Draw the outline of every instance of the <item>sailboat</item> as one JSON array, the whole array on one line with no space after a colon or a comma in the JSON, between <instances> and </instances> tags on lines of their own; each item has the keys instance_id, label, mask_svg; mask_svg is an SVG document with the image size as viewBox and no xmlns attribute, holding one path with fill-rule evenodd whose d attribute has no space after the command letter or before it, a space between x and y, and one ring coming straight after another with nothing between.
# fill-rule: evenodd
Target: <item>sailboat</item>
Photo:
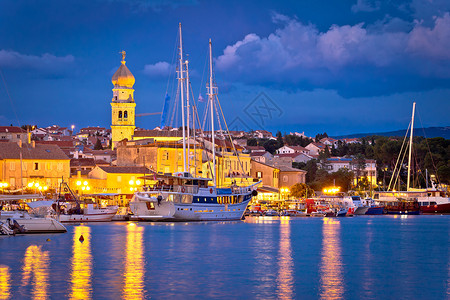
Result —
<instances>
[{"instance_id":1,"label":"sailboat","mask_svg":"<svg viewBox=\"0 0 450 300\"><path fill-rule=\"evenodd\" d=\"M377 202L385 204L385 213L392 214L417 214L421 213L426 214L446 214L450 213L450 198L445 196L445 192L438 189L433 181L432 184L432 189L415 189L411 187L411 163L412 157L413 135L415 108L416 104L414 101L413 106L412 115L410 128L409 147L407 174L407 180L406 191L395 191L394 188L398 179L394 179L394 175L391 179L388 190L392 187L392 191L378 192L374 193L374 198ZM397 162L396 167L398 166L398 173L399 175L402 163L400 161L401 154L400 152ZM427 183L428 185L428 178L426 178ZM394 169L394 174L397 172Z\"/></svg>"},{"instance_id":2,"label":"sailboat","mask_svg":"<svg viewBox=\"0 0 450 300\"><path fill-rule=\"evenodd\" d=\"M183 135L182 139L183 145L183 172L177 172L170 174L153 173L153 179L159 181L156 185L148 187L146 191L139 191L135 193L129 207L134 215L132 219L151 221L167 220L182 221L240 220L253 196L257 195L256 187L258 183L245 186L234 185L223 187L217 187L216 164L216 149L214 123L214 117L217 89L213 83L212 48L211 39L209 43L209 75L208 98L211 117L211 142L212 162L211 170L212 178L204 178L194 176L186 170L190 170L189 148L192 140L190 136L191 132L189 128L191 113L189 107L189 75L187 63L183 60L182 35L180 23L179 32L180 51L179 58L179 85L181 104L182 126ZM197 140L195 126L193 140ZM200 138L204 144L204 134ZM186 90L186 102L183 96Z\"/></svg>"}]
</instances>

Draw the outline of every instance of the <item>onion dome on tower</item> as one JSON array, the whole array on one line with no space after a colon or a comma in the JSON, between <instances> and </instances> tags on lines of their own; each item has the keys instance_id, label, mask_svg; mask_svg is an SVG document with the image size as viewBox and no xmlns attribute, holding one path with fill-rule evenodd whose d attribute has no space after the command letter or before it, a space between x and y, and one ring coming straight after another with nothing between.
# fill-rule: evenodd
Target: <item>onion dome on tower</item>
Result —
<instances>
[{"instance_id":1,"label":"onion dome on tower","mask_svg":"<svg viewBox=\"0 0 450 300\"><path fill-rule=\"evenodd\" d=\"M115 87L123 87L132 88L135 82L135 79L133 75L130 71L125 64L126 63L125 59L126 53L125 51L122 51L122 58L121 65L117 71L115 73L112 78L112 82Z\"/></svg>"}]
</instances>

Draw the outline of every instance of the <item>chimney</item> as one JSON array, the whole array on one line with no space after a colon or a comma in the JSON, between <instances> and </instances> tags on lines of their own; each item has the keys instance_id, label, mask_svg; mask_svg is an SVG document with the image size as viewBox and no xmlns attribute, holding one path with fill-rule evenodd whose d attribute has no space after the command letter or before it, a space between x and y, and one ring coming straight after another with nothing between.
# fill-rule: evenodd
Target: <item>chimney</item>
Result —
<instances>
[{"instance_id":1,"label":"chimney","mask_svg":"<svg viewBox=\"0 0 450 300\"><path fill-rule=\"evenodd\" d=\"M35 140L31 141L31 144L32 148L35 148L35 141L33 141Z\"/></svg>"},{"instance_id":2,"label":"chimney","mask_svg":"<svg viewBox=\"0 0 450 300\"><path fill-rule=\"evenodd\" d=\"M27 129L27 140L30 145L31 142L31 131L30 133L29 129Z\"/></svg>"}]
</instances>

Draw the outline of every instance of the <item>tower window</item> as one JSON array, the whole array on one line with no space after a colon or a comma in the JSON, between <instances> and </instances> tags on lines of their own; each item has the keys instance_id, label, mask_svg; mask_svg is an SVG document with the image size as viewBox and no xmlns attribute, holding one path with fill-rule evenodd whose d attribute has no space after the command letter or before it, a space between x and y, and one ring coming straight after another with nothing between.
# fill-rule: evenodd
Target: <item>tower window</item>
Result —
<instances>
[{"instance_id":1,"label":"tower window","mask_svg":"<svg viewBox=\"0 0 450 300\"><path fill-rule=\"evenodd\" d=\"M115 96L114 97L116 102L118 97L116 96Z\"/></svg>"},{"instance_id":2,"label":"tower window","mask_svg":"<svg viewBox=\"0 0 450 300\"><path fill-rule=\"evenodd\" d=\"M127 111L124 111L124 118L127 119L128 118L128 114Z\"/></svg>"},{"instance_id":3,"label":"tower window","mask_svg":"<svg viewBox=\"0 0 450 300\"><path fill-rule=\"evenodd\" d=\"M119 111L118 113L118 117L119 119L122 118L122 111Z\"/></svg>"}]
</instances>

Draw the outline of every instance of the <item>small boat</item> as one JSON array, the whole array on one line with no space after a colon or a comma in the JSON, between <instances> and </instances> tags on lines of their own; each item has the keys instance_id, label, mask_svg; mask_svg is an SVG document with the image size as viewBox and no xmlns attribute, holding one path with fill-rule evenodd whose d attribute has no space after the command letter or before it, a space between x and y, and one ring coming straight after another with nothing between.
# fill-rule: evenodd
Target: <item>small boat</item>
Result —
<instances>
[{"instance_id":1,"label":"small boat","mask_svg":"<svg viewBox=\"0 0 450 300\"><path fill-rule=\"evenodd\" d=\"M11 219L18 223L18 225L23 226L25 230L25 233L55 233L66 232L67 230L63 225L54 218L54 214L52 215L47 215L47 213L40 214L39 211L41 208L44 211L52 211L51 206L54 201L42 201L26 202L26 203L30 209L30 213L25 210L20 210L0 211L0 220L6 220Z\"/></svg>"},{"instance_id":2,"label":"small boat","mask_svg":"<svg viewBox=\"0 0 450 300\"><path fill-rule=\"evenodd\" d=\"M311 212L310 216L313 217L325 217L326 215L326 213L322 211L313 211L315 212Z\"/></svg>"},{"instance_id":3,"label":"small boat","mask_svg":"<svg viewBox=\"0 0 450 300\"><path fill-rule=\"evenodd\" d=\"M115 206L99 207L97 203L92 203L84 204L85 208L81 208L81 202L75 195L66 182L62 181L60 191L64 190L68 192L63 196L59 195L57 202L53 204L54 210L56 211L58 220L62 223L71 222L110 222L116 214L118 210L118 206L114 205Z\"/></svg>"},{"instance_id":4,"label":"small boat","mask_svg":"<svg viewBox=\"0 0 450 300\"><path fill-rule=\"evenodd\" d=\"M347 215L348 209L344 208L340 208L342 209L337 210L336 215L336 217L345 217Z\"/></svg>"},{"instance_id":5,"label":"small boat","mask_svg":"<svg viewBox=\"0 0 450 300\"><path fill-rule=\"evenodd\" d=\"M415 199L398 199L398 201L392 202L387 203L384 208L384 210L386 214L402 215L419 215L420 213L420 207L418 201Z\"/></svg>"},{"instance_id":6,"label":"small boat","mask_svg":"<svg viewBox=\"0 0 450 300\"><path fill-rule=\"evenodd\" d=\"M276 211L272 209L270 209L264 212L264 216L279 216L279 213Z\"/></svg>"}]
</instances>

